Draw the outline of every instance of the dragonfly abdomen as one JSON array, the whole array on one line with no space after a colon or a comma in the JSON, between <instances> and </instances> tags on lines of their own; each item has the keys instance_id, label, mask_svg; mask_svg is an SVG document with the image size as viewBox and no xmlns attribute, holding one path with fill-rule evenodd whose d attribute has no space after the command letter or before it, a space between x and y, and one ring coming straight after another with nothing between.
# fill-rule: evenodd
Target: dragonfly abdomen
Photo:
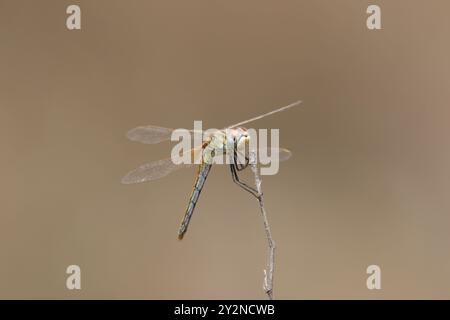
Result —
<instances>
[{"instance_id":1,"label":"dragonfly abdomen","mask_svg":"<svg viewBox=\"0 0 450 320\"><path fill-rule=\"evenodd\" d=\"M204 163L200 165L198 175L192 192L190 198L186 211L178 232L178 238L181 240L186 232L193 213L199 197L203 187L212 165Z\"/></svg>"}]
</instances>

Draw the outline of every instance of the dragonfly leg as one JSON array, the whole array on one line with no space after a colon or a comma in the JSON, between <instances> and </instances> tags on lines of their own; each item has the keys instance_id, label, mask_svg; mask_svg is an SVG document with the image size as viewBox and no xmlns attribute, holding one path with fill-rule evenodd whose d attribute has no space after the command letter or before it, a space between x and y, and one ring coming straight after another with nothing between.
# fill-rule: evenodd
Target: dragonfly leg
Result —
<instances>
[{"instance_id":1,"label":"dragonfly leg","mask_svg":"<svg viewBox=\"0 0 450 320\"><path fill-rule=\"evenodd\" d=\"M230 167L233 180L236 184L245 190L250 193L254 196L259 199L261 196L257 190L249 186L245 183L241 181L240 180L237 173L236 168L234 164L230 164Z\"/></svg>"}]
</instances>

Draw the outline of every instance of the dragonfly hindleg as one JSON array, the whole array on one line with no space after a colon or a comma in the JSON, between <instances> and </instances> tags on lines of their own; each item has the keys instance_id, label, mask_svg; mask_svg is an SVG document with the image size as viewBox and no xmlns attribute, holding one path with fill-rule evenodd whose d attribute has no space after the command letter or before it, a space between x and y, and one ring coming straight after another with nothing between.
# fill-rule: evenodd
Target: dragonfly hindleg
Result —
<instances>
[{"instance_id":1,"label":"dragonfly hindleg","mask_svg":"<svg viewBox=\"0 0 450 320\"><path fill-rule=\"evenodd\" d=\"M233 180L236 184L245 190L250 193L254 196L259 199L261 195L259 194L257 190L249 186L245 183L241 181L240 180L238 176L236 168L234 164L230 164L230 167Z\"/></svg>"}]
</instances>

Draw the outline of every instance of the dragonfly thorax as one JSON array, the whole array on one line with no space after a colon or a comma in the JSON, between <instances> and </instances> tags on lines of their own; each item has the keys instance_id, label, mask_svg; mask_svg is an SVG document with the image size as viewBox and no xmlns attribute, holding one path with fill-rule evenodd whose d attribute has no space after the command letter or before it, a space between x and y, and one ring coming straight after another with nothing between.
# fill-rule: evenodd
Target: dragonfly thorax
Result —
<instances>
[{"instance_id":1,"label":"dragonfly thorax","mask_svg":"<svg viewBox=\"0 0 450 320\"><path fill-rule=\"evenodd\" d=\"M248 163L248 149L250 142L250 136L245 128L231 128L233 129L218 130L209 136L208 140L205 144L203 152L203 161L206 163L237 163L245 167ZM229 162L218 162L220 156L221 158Z\"/></svg>"}]
</instances>

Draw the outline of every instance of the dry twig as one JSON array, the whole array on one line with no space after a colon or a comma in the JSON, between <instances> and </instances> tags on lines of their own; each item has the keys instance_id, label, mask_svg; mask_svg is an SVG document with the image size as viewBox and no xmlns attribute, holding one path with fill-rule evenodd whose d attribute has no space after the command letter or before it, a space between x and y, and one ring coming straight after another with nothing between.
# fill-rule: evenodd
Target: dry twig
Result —
<instances>
[{"instance_id":1,"label":"dry twig","mask_svg":"<svg viewBox=\"0 0 450 320\"><path fill-rule=\"evenodd\" d=\"M275 243L272 237L269 223L267 218L267 214L264 205L263 199L263 195L261 187L262 180L259 174L259 169L257 163L257 158L256 153L252 151L250 154L250 166L255 178L255 185L259 195L257 198L263 220L267 241L268 241L269 253L267 265L267 269L264 269L264 277L263 288L265 292L268 296L271 301L273 298L273 281L274 265Z\"/></svg>"}]
</instances>

